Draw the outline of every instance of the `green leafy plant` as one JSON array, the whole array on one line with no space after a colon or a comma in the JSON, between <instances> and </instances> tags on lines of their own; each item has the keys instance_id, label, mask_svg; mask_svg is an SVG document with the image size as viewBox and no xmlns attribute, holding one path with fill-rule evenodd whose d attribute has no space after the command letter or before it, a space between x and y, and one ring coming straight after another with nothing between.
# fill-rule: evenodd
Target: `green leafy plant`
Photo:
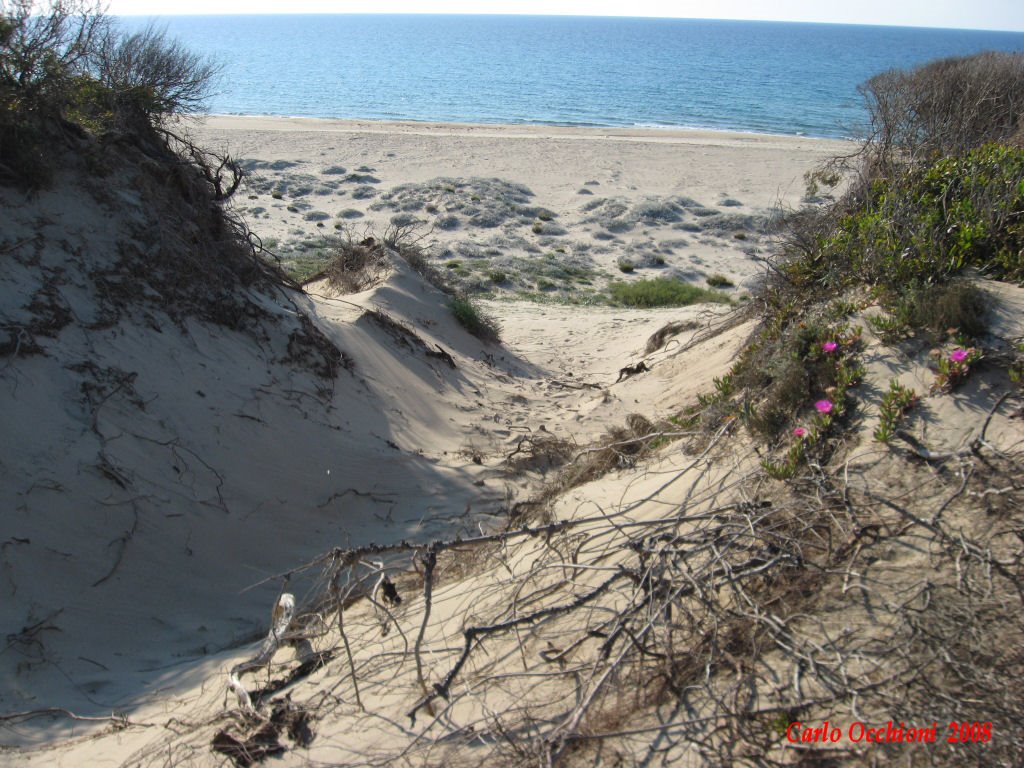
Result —
<instances>
[{"instance_id":1,"label":"green leafy plant","mask_svg":"<svg viewBox=\"0 0 1024 768\"><path fill-rule=\"evenodd\" d=\"M831 231L806 233L808 257L794 259L786 268L791 279L840 287L866 282L895 292L945 282L968 267L976 267L995 276L1017 279L1024 277L1024 228L1015 212L1024 207L1024 149L991 143L959 156L942 157L929 166L903 168L874 180L860 198L846 200L833 225L827 218L821 223Z\"/></svg>"},{"instance_id":2,"label":"green leafy plant","mask_svg":"<svg viewBox=\"0 0 1024 768\"><path fill-rule=\"evenodd\" d=\"M1024 342L1016 345L1016 353L1008 371L1009 376L1012 382L1019 385L1024 383Z\"/></svg>"},{"instance_id":3,"label":"green leafy plant","mask_svg":"<svg viewBox=\"0 0 1024 768\"><path fill-rule=\"evenodd\" d=\"M919 398L914 390L903 386L895 379L891 379L889 389L883 396L880 406L880 422L874 431L874 439L880 442L887 442L892 438L899 423L904 417L918 402Z\"/></svg>"},{"instance_id":4,"label":"green leafy plant","mask_svg":"<svg viewBox=\"0 0 1024 768\"><path fill-rule=\"evenodd\" d=\"M888 343L894 342L906 337L911 330L907 323L903 321L893 314L883 313L885 314L870 315L865 318L867 324L871 329L879 338Z\"/></svg>"},{"instance_id":5,"label":"green leafy plant","mask_svg":"<svg viewBox=\"0 0 1024 768\"><path fill-rule=\"evenodd\" d=\"M713 377L713 383L715 390L713 393L698 395L698 401L701 406L707 406L727 402L734 392L734 381L732 373L728 373L721 377Z\"/></svg>"},{"instance_id":6,"label":"green leafy plant","mask_svg":"<svg viewBox=\"0 0 1024 768\"><path fill-rule=\"evenodd\" d=\"M933 356L935 367L935 379L932 389L938 392L951 392L965 380L969 374L972 366L981 361L984 356L982 351L974 347L957 347L947 353L937 350L933 351Z\"/></svg>"}]
</instances>

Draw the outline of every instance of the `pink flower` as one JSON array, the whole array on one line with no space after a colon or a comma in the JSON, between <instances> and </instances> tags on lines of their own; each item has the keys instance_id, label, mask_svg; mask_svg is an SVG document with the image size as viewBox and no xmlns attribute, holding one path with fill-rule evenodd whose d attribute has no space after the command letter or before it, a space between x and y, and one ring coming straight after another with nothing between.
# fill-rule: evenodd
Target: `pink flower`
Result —
<instances>
[{"instance_id":1,"label":"pink flower","mask_svg":"<svg viewBox=\"0 0 1024 768\"><path fill-rule=\"evenodd\" d=\"M806 428L800 427L796 427L793 431L793 435L797 438L802 439L807 436L808 432Z\"/></svg>"},{"instance_id":2,"label":"pink flower","mask_svg":"<svg viewBox=\"0 0 1024 768\"><path fill-rule=\"evenodd\" d=\"M949 359L951 362L958 363L962 362L967 359L968 355L967 351L961 348L957 348L952 351L949 356Z\"/></svg>"},{"instance_id":3,"label":"pink flower","mask_svg":"<svg viewBox=\"0 0 1024 768\"><path fill-rule=\"evenodd\" d=\"M816 402L814 406L817 411L822 414L826 414L830 413L833 409L833 402L827 399L823 399Z\"/></svg>"},{"instance_id":4,"label":"pink flower","mask_svg":"<svg viewBox=\"0 0 1024 768\"><path fill-rule=\"evenodd\" d=\"M838 343L834 341L826 341L821 344L821 349L826 353L830 353L835 352L838 348Z\"/></svg>"}]
</instances>

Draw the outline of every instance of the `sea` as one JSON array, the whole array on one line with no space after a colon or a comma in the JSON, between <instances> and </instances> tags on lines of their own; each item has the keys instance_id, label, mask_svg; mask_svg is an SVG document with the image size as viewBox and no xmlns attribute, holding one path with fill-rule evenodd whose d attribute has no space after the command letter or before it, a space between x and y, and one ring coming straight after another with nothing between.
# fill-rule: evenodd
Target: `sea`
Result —
<instances>
[{"instance_id":1,"label":"sea","mask_svg":"<svg viewBox=\"0 0 1024 768\"><path fill-rule=\"evenodd\" d=\"M894 68L909 68L940 57L967 55L987 50L1024 51L1024 33L824 24L631 18L468 15L234 15L220 16L123 17L120 21L131 30L155 23L194 52L216 59L224 68L207 107L210 113L356 119L734 130L771 134L841 137L857 136L863 130L867 113L857 87L875 74Z\"/></svg>"}]
</instances>

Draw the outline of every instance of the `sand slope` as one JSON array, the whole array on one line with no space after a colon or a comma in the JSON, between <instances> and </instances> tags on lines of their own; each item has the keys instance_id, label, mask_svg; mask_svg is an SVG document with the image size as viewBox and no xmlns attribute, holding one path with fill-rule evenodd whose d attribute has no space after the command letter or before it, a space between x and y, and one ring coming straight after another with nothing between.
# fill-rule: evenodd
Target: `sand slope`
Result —
<instances>
[{"instance_id":1,"label":"sand slope","mask_svg":"<svg viewBox=\"0 0 1024 768\"><path fill-rule=\"evenodd\" d=\"M360 294L339 296L316 284L308 297L283 291L248 295L266 316L253 327L235 331L192 317L174 320L160 306L143 303L114 317L96 274L117 267L119 255L151 225L146 196L127 190L98 196L94 185L69 176L54 190L26 200L5 189L3 304L11 308L12 349L1 374L7 424L3 460L3 619L11 638L3 657L2 707L8 712L62 706L86 716L130 709L146 698L184 690L202 677L203 657L261 636L275 585L252 586L331 546L431 536L500 525L508 508L543 477L510 484L501 464L523 435L542 429L584 445L660 391L658 378L613 385L618 367L642 358L646 337L669 319L708 314L699 308L624 316L613 310L598 311L589 333L580 332L577 315L560 307L502 306L508 346L490 349L456 325L441 294L396 259L385 282ZM345 355L346 364L332 381L288 346L301 310ZM364 313L376 309L413 331L431 349L439 345L453 355L457 369L410 346ZM47 735L29 731L17 736L32 741Z\"/></svg>"}]
</instances>

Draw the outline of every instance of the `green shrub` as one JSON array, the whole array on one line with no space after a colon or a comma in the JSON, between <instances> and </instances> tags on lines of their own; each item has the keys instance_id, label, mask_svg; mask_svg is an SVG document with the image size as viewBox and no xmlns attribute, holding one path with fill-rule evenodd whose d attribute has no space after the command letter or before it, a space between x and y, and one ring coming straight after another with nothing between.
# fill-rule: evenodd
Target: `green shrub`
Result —
<instances>
[{"instance_id":1,"label":"green shrub","mask_svg":"<svg viewBox=\"0 0 1024 768\"><path fill-rule=\"evenodd\" d=\"M731 303L729 297L719 291L713 291L669 278L658 278L627 283L614 281L608 285L612 303L624 306L647 308L665 306L685 306L698 303Z\"/></svg>"},{"instance_id":2,"label":"green shrub","mask_svg":"<svg viewBox=\"0 0 1024 768\"><path fill-rule=\"evenodd\" d=\"M787 250L792 258L785 268L786 275L797 283L834 289L865 283L900 293L913 286L944 282L970 266L994 277L1024 280L1024 223L1018 214L1024 207L1024 150L990 143L961 157L946 157L923 169L911 168L873 182L864 200L847 201L847 211L841 212L832 227L825 217L816 222L794 220L791 225L801 228L789 238Z\"/></svg>"},{"instance_id":3,"label":"green shrub","mask_svg":"<svg viewBox=\"0 0 1024 768\"><path fill-rule=\"evenodd\" d=\"M113 26L99 4L89 0L11 0L0 5L0 179L30 188L44 187L49 181L55 145L71 139L65 123L71 122L91 134L119 130L138 136L176 115L195 111L201 107L218 67L190 52L152 27L140 33L126 34ZM186 143L185 153L195 155Z\"/></svg>"},{"instance_id":4,"label":"green shrub","mask_svg":"<svg viewBox=\"0 0 1024 768\"><path fill-rule=\"evenodd\" d=\"M987 315L990 301L984 291L975 284L960 280L948 283L915 285L896 295L883 297L883 303L892 313L897 322L914 329L925 329L941 334L947 334L952 330L969 337L976 338L984 334L987 328Z\"/></svg>"}]
</instances>

